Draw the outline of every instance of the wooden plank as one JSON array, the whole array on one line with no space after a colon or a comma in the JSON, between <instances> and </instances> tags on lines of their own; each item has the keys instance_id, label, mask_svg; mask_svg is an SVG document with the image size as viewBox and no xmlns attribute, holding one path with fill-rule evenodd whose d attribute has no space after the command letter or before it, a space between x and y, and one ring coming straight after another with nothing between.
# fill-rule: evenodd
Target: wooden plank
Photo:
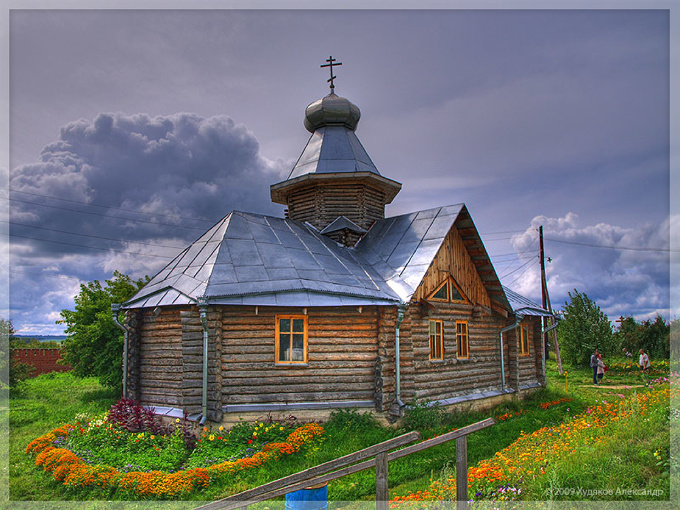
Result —
<instances>
[{"instance_id":1,"label":"wooden plank","mask_svg":"<svg viewBox=\"0 0 680 510\"><path fill-rule=\"evenodd\" d=\"M388 510L389 506L388 468L388 461L387 452L384 452L377 455L375 460L376 468L376 510Z\"/></svg>"},{"instance_id":2,"label":"wooden plank","mask_svg":"<svg viewBox=\"0 0 680 510\"><path fill-rule=\"evenodd\" d=\"M311 478L348 466L352 464L410 443L421 438L419 433L414 431L369 447L339 458L260 486L200 507L196 510L234 509L243 506L243 501L255 502L291 492L308 486ZM367 463L373 465L376 461L372 460ZM268 496L262 499L264 495Z\"/></svg>"},{"instance_id":3,"label":"wooden plank","mask_svg":"<svg viewBox=\"0 0 680 510\"><path fill-rule=\"evenodd\" d=\"M457 510L467 510L468 504L468 480L467 457L467 436L463 436L456 439L456 472L457 494Z\"/></svg>"}]
</instances>

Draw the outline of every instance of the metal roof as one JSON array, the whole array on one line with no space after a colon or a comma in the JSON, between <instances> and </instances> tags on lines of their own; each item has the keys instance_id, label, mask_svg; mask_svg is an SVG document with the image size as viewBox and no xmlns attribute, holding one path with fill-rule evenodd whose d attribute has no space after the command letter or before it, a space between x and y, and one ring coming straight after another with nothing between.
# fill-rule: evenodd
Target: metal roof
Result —
<instances>
[{"instance_id":1,"label":"metal roof","mask_svg":"<svg viewBox=\"0 0 680 510\"><path fill-rule=\"evenodd\" d=\"M330 125L316 129L309 139L302 153L288 177L289 180L302 175L312 173L366 172L380 174L366 151L354 132L346 127Z\"/></svg>"},{"instance_id":2,"label":"metal roof","mask_svg":"<svg viewBox=\"0 0 680 510\"><path fill-rule=\"evenodd\" d=\"M345 229L361 234L366 233L366 230L344 216L340 216L331 223L321 230L321 234L327 234L339 231Z\"/></svg>"},{"instance_id":3,"label":"metal roof","mask_svg":"<svg viewBox=\"0 0 680 510\"><path fill-rule=\"evenodd\" d=\"M209 303L272 306L302 306L391 305L409 302L450 230L465 207L461 204L431 209L377 221L354 248L345 247L326 237L310 225L291 220L233 211L182 252L129 301L125 304L125 308L135 308L196 303L200 297L205 297Z\"/></svg>"},{"instance_id":4,"label":"metal roof","mask_svg":"<svg viewBox=\"0 0 680 510\"><path fill-rule=\"evenodd\" d=\"M551 317L553 314L547 310L545 310L542 306L519 294L504 286L502 287L512 308L513 313L520 315L543 316Z\"/></svg>"}]
</instances>

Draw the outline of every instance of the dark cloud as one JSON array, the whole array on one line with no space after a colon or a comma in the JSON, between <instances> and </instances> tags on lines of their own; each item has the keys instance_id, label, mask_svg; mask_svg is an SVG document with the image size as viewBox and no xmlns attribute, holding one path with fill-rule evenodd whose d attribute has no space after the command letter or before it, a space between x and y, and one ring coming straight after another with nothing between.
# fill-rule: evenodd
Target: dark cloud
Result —
<instances>
[{"instance_id":1,"label":"dark cloud","mask_svg":"<svg viewBox=\"0 0 680 510\"><path fill-rule=\"evenodd\" d=\"M563 217L557 218L538 216L533 219L530 227L525 233L513 237L512 244L517 253L522 253L535 245L538 226L543 225L546 255L552 259L546 269L549 290L553 306L558 309L568 300L568 292L575 290L585 293L599 305L612 320L620 315L633 315L640 319L654 317L657 313L668 318L670 309L670 256L669 251L670 219L660 224L648 224L634 228L601 223L594 225L580 225L577 214L569 213ZM517 291L540 301L540 279L538 267L535 267L511 286Z\"/></svg>"},{"instance_id":2,"label":"dark cloud","mask_svg":"<svg viewBox=\"0 0 680 510\"><path fill-rule=\"evenodd\" d=\"M66 244L52 243L43 249L62 254L86 250L68 244L123 249L123 244L100 238L134 241L150 240L167 247L160 239L192 240L229 211L241 209L267 213L278 213L280 208L271 204L268 194L269 185L280 180L281 167L259 155L259 142L245 127L224 116L206 118L185 113L153 118L143 114L129 115L104 113L90 121L82 120L71 123L61 129L60 139L44 148L38 163L17 167L11 175L13 234L19 242L27 237L59 241ZM63 232L73 232L81 237L69 236Z\"/></svg>"},{"instance_id":3,"label":"dark cloud","mask_svg":"<svg viewBox=\"0 0 680 510\"><path fill-rule=\"evenodd\" d=\"M224 116L206 118L186 113L157 117L104 113L91 121L79 120L62 127L59 140L44 147L39 162L15 168L10 177L11 217L11 315L20 332L54 333L60 309L71 308L81 282L108 279L115 269L137 277L154 274L182 249L231 210L244 210L279 215L281 209L269 200L269 185L282 179L282 165L260 156L258 140L243 126Z\"/></svg>"}]
</instances>

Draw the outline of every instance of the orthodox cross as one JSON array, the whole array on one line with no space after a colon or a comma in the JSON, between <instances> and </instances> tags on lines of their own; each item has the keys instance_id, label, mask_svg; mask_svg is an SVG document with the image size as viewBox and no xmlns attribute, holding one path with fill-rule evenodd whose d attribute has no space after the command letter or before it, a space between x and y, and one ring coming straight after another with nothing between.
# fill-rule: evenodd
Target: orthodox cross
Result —
<instances>
[{"instance_id":1,"label":"orthodox cross","mask_svg":"<svg viewBox=\"0 0 680 510\"><path fill-rule=\"evenodd\" d=\"M329 59L326 60L327 64L320 65L320 67L329 67L330 69L330 78L326 82L330 82L330 86L331 92L334 92L334 84L333 80L338 76L334 76L333 73L332 69L334 65L339 66L343 64L340 62L336 63L336 59L333 59L332 56L329 56Z\"/></svg>"}]
</instances>

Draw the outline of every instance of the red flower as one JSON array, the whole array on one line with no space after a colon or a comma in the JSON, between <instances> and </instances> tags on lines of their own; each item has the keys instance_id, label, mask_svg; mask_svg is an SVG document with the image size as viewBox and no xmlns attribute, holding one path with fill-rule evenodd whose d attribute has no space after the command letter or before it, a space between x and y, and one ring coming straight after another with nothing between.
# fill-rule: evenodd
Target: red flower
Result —
<instances>
[{"instance_id":1,"label":"red flower","mask_svg":"<svg viewBox=\"0 0 680 510\"><path fill-rule=\"evenodd\" d=\"M253 442L251 438L250 440L247 441L248 444L251 444Z\"/></svg>"}]
</instances>

